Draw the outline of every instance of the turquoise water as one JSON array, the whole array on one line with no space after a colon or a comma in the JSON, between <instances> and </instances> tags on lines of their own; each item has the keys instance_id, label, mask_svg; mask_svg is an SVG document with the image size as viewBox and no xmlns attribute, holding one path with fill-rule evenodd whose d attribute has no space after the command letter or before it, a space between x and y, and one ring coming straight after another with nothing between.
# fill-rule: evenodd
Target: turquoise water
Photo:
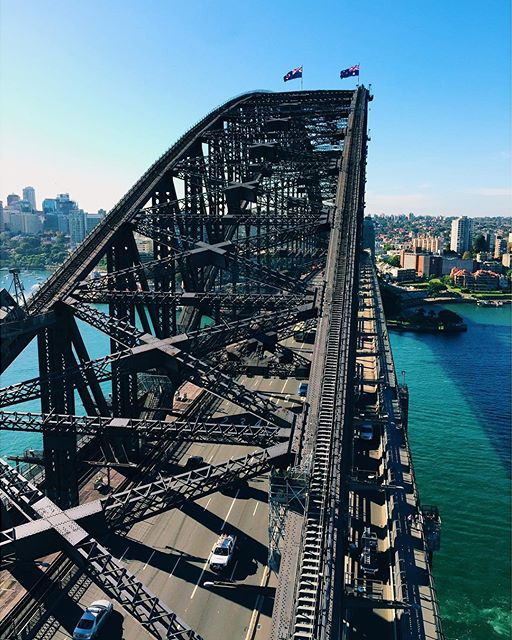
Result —
<instances>
[{"instance_id":1,"label":"turquoise water","mask_svg":"<svg viewBox=\"0 0 512 640\"><path fill-rule=\"evenodd\" d=\"M415 469L422 503L439 505L443 522L441 548L434 556L434 573L445 633L448 640L488 640L510 638L510 542L510 433L511 411L510 368L511 344L511 307L481 308L469 304L449 307L463 316L468 326L467 333L449 336L406 333L390 334L397 371L405 370L410 396L409 432Z\"/></svg>"},{"instance_id":2,"label":"turquoise water","mask_svg":"<svg viewBox=\"0 0 512 640\"><path fill-rule=\"evenodd\" d=\"M434 556L434 573L447 640L502 640L510 637L510 448L511 390L510 386L511 326L511 305L496 309L457 304L450 308L463 316L468 326L467 333L449 336L407 333L390 335L397 371L405 370L410 393L410 414L409 431L416 474L422 503L439 505L443 521L441 548ZM37 375L36 347L33 342L2 376L2 387ZM0 454L20 453L26 448L39 448L40 436L32 434L1 432ZM84 324L83 334L92 358L101 357L108 348L108 339ZM43 274L39 272L23 272L22 277L28 290ZM19 410L39 410L36 402L17 406ZM9 277L1 271L1 286L6 286Z\"/></svg>"}]
</instances>

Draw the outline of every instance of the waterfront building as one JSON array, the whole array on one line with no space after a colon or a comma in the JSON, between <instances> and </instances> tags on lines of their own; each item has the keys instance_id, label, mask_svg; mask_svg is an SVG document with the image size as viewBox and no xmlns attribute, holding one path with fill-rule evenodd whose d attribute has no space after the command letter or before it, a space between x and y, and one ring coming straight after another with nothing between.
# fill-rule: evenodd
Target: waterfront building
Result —
<instances>
[{"instance_id":1,"label":"waterfront building","mask_svg":"<svg viewBox=\"0 0 512 640\"><path fill-rule=\"evenodd\" d=\"M36 201L35 190L32 186L28 186L24 188L22 192L23 196L23 200L29 202L31 207L31 211L36 211L37 207L36 206Z\"/></svg>"},{"instance_id":2,"label":"waterfront building","mask_svg":"<svg viewBox=\"0 0 512 640\"><path fill-rule=\"evenodd\" d=\"M461 255L466 251L471 250L471 239L472 221L464 215L452 221L451 228L450 249Z\"/></svg>"},{"instance_id":3,"label":"waterfront building","mask_svg":"<svg viewBox=\"0 0 512 640\"><path fill-rule=\"evenodd\" d=\"M411 251L400 250L400 267L407 269L414 269L415 273L417 271L418 257L418 251L410 252Z\"/></svg>"},{"instance_id":4,"label":"waterfront building","mask_svg":"<svg viewBox=\"0 0 512 640\"><path fill-rule=\"evenodd\" d=\"M487 291L498 290L500 287L500 275L492 271L484 270L478 270L473 274L474 278L474 289L480 291Z\"/></svg>"},{"instance_id":5,"label":"waterfront building","mask_svg":"<svg viewBox=\"0 0 512 640\"><path fill-rule=\"evenodd\" d=\"M450 276L454 283L458 287L471 289L474 284L474 276L469 270L465 269L459 269L455 267L451 270Z\"/></svg>"}]
</instances>

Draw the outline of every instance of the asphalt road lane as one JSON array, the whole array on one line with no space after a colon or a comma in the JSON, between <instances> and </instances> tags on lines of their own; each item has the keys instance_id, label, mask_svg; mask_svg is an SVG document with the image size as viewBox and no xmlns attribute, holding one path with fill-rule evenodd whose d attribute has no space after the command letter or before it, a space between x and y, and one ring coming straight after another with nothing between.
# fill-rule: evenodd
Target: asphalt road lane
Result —
<instances>
[{"instance_id":1,"label":"asphalt road lane","mask_svg":"<svg viewBox=\"0 0 512 640\"><path fill-rule=\"evenodd\" d=\"M268 478L260 477L251 480L245 487L216 493L134 525L127 536L113 535L107 543L114 555L122 560L130 571L206 640L244 639L253 628L257 638L265 628L270 628L275 580L265 587L268 577L265 570L268 554ZM239 381L252 389L261 392L283 406L298 407L304 402L297 394L299 380L242 376ZM220 579L208 569L208 556L221 531L237 535L239 546L233 565L229 569L223 585L204 585ZM136 621L115 604L115 611L100 637L110 640L143 640L150 637ZM253 451L258 447L193 443L179 462L183 466L190 455L201 455L207 463L212 464ZM59 608L56 616L63 624L55 638L69 638L81 612L80 607L67 599ZM106 597L97 586L91 585L79 602L83 609L94 600ZM214 417L231 416L244 411L227 402L222 402ZM312 346L291 341L289 346L302 348L305 356Z\"/></svg>"}]
</instances>

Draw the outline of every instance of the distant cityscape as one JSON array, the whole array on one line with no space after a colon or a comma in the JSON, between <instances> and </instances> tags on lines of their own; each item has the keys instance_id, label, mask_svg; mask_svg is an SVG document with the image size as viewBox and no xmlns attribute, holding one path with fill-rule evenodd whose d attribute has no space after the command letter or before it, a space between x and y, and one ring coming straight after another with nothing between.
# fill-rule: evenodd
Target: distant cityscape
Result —
<instances>
[{"instance_id":1,"label":"distant cityscape","mask_svg":"<svg viewBox=\"0 0 512 640\"><path fill-rule=\"evenodd\" d=\"M416 215L412 212L408 214L366 216L364 224L364 243L375 255L380 271L388 278L399 283L438 279L445 283L450 282L466 289L489 290L509 289L512 264L512 225L509 217L484 217L478 218ZM68 255L106 215L106 210L100 208L96 213L85 212L67 192L42 200L41 208L37 208L36 191L31 185L22 189L22 195L10 193L5 206L0 200L0 230L1 234L0 261L3 266L29 268L44 268L60 264ZM136 234L136 240L142 260L150 258L153 250L152 241Z\"/></svg>"},{"instance_id":2,"label":"distant cityscape","mask_svg":"<svg viewBox=\"0 0 512 640\"><path fill-rule=\"evenodd\" d=\"M107 214L103 208L94 213L89 213L80 208L77 202L71 199L68 193L62 193L50 198L43 199L40 210L37 205L35 188L28 186L22 189L22 196L15 193L8 194L6 206L0 200L0 232L2 233L0 255L0 260L3 265L26 267L44 267L61 263L70 251L74 249L101 220Z\"/></svg>"},{"instance_id":3,"label":"distant cityscape","mask_svg":"<svg viewBox=\"0 0 512 640\"><path fill-rule=\"evenodd\" d=\"M479 218L432 216L418 216L411 213L405 215L378 215L366 217L364 223L364 245L371 249L376 259L379 270L387 279L400 283L414 283L420 281L428 281L445 288L451 285L466 291L501 291L510 290L512 255L512 224L510 218L500 217L483 217Z\"/></svg>"}]
</instances>

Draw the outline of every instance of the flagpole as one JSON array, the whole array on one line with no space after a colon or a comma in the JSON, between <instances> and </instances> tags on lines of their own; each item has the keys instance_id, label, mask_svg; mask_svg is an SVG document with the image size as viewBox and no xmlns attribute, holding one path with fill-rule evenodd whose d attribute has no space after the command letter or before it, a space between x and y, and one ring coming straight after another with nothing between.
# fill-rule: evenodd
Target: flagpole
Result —
<instances>
[{"instance_id":1,"label":"flagpole","mask_svg":"<svg viewBox=\"0 0 512 640\"><path fill-rule=\"evenodd\" d=\"M302 69L301 78L301 92L303 89L303 65L301 65Z\"/></svg>"},{"instance_id":2,"label":"flagpole","mask_svg":"<svg viewBox=\"0 0 512 640\"><path fill-rule=\"evenodd\" d=\"M358 70L359 72L357 77L358 77L357 85L355 86L359 87L360 79L360 62L358 62Z\"/></svg>"}]
</instances>

